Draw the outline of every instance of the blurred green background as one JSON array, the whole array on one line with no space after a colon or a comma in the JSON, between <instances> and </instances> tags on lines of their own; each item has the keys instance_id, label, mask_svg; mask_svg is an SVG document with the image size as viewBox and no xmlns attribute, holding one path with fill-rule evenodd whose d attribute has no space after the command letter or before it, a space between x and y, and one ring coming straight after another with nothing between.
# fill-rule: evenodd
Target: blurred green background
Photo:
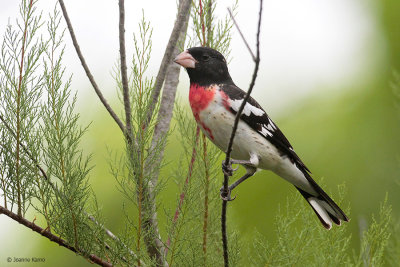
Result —
<instances>
[{"instance_id":1,"label":"blurred green background","mask_svg":"<svg viewBox=\"0 0 400 267\"><path fill-rule=\"evenodd\" d=\"M357 251L359 243L359 220L370 221L372 213L377 213L379 205L387 191L395 218L400 218L400 122L400 100L396 98L390 83L393 79L393 71L400 70L400 0L385 0L381 1L370 1L379 11L373 13L385 42L385 46L377 47L385 50L380 69L373 68L374 72L357 77L352 85L342 89L340 93L322 89L278 115L270 114L291 142L297 152L312 172L316 179L324 178L325 189L332 194L333 198L337 197L336 185L345 183L348 191L343 205L351 208L349 229L353 236L352 247ZM90 183L97 196L108 227L116 232L123 227L122 222L123 213L121 204L124 200L116 188L116 182L110 174L107 148L122 148L122 137L119 130L95 97L90 88L86 99L82 100L79 109L83 123L92 122L89 131L84 137L83 148L93 154L93 162L96 166L91 173ZM273 221L279 205L283 205L286 201L287 193L295 191L292 187L272 173L261 172L236 189L237 199L230 204L229 212L229 228L236 228L243 240L251 240L256 229L268 237L274 238ZM24 257L43 257L47 260L39 266L89 266L89 262L42 238L21 226L13 226L18 235L12 240L5 240L0 236L0 267L5 263L5 258L9 256ZM169 177L175 165L174 158L178 158L180 151L176 149L180 144L175 132L171 137L165 155L170 163L163 171L161 177ZM176 197L178 193L176 185L171 182L161 196L161 201L166 207L174 208ZM383 51L375 51L376 45L363 51L363 58ZM187 84L183 84L180 89L182 96L187 88ZM316 218L311 224L320 227ZM32 264L15 264L9 265L32 266ZM160 213L161 222L166 218ZM262 86L259 82L254 90ZM181 102L186 105L186 101Z\"/></svg>"}]
</instances>

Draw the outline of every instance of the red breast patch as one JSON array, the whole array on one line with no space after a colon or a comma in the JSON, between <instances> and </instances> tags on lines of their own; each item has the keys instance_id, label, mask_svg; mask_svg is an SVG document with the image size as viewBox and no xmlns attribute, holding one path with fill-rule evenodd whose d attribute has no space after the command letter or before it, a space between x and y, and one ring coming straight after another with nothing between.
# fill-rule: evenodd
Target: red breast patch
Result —
<instances>
[{"instance_id":1,"label":"red breast patch","mask_svg":"<svg viewBox=\"0 0 400 267\"><path fill-rule=\"evenodd\" d=\"M198 113L205 109L213 99L215 94L215 87L210 86L208 87L199 86L198 84L191 84L189 94L189 100L191 108L192 108L193 114L198 116Z\"/></svg>"},{"instance_id":2,"label":"red breast patch","mask_svg":"<svg viewBox=\"0 0 400 267\"><path fill-rule=\"evenodd\" d=\"M211 86L208 87L200 86L197 84L191 84L189 94L189 100L192 111L194 116L196 120L202 127L207 133L208 136L212 139L214 139L211 130L200 120L199 113L205 109L206 109L213 99L215 95L216 89L215 87Z\"/></svg>"}]
</instances>

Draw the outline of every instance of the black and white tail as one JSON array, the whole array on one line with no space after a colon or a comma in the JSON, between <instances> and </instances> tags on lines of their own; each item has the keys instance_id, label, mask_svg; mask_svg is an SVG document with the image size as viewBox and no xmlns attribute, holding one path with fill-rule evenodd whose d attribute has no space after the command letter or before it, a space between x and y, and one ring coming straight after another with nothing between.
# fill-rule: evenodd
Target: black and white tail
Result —
<instances>
[{"instance_id":1,"label":"black and white tail","mask_svg":"<svg viewBox=\"0 0 400 267\"><path fill-rule=\"evenodd\" d=\"M306 177L307 179L313 187L314 189L319 195L315 196L308 193L301 189L296 187L313 209L314 211L325 228L329 230L332 226L332 222L338 225L341 225L341 221L349 222L349 218L345 214L338 206L323 190L311 177L307 172Z\"/></svg>"}]
</instances>

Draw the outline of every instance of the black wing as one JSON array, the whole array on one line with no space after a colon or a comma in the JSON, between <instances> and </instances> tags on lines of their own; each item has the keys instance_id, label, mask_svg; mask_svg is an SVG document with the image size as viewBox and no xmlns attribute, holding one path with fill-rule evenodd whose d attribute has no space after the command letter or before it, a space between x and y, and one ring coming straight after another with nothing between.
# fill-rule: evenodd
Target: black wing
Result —
<instances>
[{"instance_id":1,"label":"black wing","mask_svg":"<svg viewBox=\"0 0 400 267\"><path fill-rule=\"evenodd\" d=\"M250 96L247 102L250 106L246 106L241 115L241 119L245 122L252 128L274 145L284 155L288 157L299 167L305 172L311 172L305 165L294 151L293 148L287 139L259 104ZM230 110L232 113L236 114L246 93L235 85L220 85L220 89L231 99Z\"/></svg>"}]
</instances>

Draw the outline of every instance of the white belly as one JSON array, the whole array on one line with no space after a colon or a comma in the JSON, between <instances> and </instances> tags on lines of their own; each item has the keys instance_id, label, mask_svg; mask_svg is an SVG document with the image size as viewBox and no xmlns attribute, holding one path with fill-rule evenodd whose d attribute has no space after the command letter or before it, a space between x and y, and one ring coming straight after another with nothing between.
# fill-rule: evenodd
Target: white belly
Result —
<instances>
[{"instance_id":1,"label":"white belly","mask_svg":"<svg viewBox=\"0 0 400 267\"><path fill-rule=\"evenodd\" d=\"M276 147L246 124L245 122L239 121L233 144L231 157L240 160L249 160L251 154L256 154L260 160L258 168L274 170L282 160ZM212 142L225 152L227 148L231 134L235 117L235 116L222 105L216 104L217 99L211 102L207 108L200 112L199 117L201 123L198 123L203 132L209 137ZM210 128L211 132L206 129L204 127Z\"/></svg>"},{"instance_id":2,"label":"white belly","mask_svg":"<svg viewBox=\"0 0 400 267\"><path fill-rule=\"evenodd\" d=\"M251 155L257 155L259 160L258 168L272 171L291 183L309 193L314 194L315 192L303 174L288 157L281 156L277 148L265 138L259 134L244 122L239 121L232 148L231 158L241 160L249 160ZM221 104L217 104L218 97L208 105L208 107L199 113L200 122L198 124L205 135L217 146L224 152L226 152L233 126L235 116L230 112Z\"/></svg>"}]
</instances>

